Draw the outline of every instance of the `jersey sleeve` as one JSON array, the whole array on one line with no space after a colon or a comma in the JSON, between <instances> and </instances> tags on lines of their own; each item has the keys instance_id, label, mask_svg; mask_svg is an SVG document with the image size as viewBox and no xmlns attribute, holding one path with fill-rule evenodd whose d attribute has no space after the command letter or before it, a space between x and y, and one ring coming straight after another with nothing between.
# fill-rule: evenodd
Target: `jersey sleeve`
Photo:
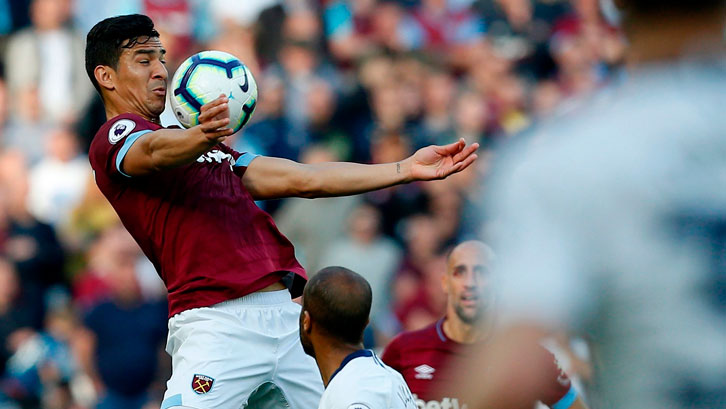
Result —
<instances>
[{"instance_id":1,"label":"jersey sleeve","mask_svg":"<svg viewBox=\"0 0 726 409\"><path fill-rule=\"evenodd\" d=\"M222 151L231 155L234 159L233 170L237 176L242 177L244 173L249 165L258 155L249 152L245 152L241 153L226 145L222 143L218 145Z\"/></svg>"},{"instance_id":2,"label":"jersey sleeve","mask_svg":"<svg viewBox=\"0 0 726 409\"><path fill-rule=\"evenodd\" d=\"M547 362L547 368L543 372L547 378L544 389L540 393L538 400L553 409L569 409L578 397L577 392L568 376L561 367L552 353L544 348L540 348L543 355L543 362Z\"/></svg>"},{"instance_id":3,"label":"jersey sleeve","mask_svg":"<svg viewBox=\"0 0 726 409\"><path fill-rule=\"evenodd\" d=\"M131 114L124 114L114 118L103 125L91 146L89 156L95 172L102 172L114 179L123 178L130 178L130 176L123 172L123 161L130 148L141 136L154 131L152 124L145 119L137 115Z\"/></svg>"}]
</instances>

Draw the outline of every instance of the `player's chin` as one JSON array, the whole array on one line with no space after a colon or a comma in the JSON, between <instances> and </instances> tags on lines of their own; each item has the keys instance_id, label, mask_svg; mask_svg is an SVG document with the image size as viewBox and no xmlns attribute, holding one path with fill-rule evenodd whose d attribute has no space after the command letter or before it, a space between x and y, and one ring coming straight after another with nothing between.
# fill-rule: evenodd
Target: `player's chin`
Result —
<instances>
[{"instance_id":1,"label":"player's chin","mask_svg":"<svg viewBox=\"0 0 726 409\"><path fill-rule=\"evenodd\" d=\"M165 100L162 99L161 101L152 101L148 108L155 115L161 115L161 114L165 109Z\"/></svg>"}]
</instances>

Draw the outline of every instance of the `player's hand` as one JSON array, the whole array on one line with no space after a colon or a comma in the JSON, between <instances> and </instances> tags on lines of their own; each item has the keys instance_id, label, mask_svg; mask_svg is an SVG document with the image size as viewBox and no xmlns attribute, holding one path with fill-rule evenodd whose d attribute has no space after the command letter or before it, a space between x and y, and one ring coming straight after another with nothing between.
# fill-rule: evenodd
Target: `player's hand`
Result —
<instances>
[{"instance_id":1,"label":"player's hand","mask_svg":"<svg viewBox=\"0 0 726 409\"><path fill-rule=\"evenodd\" d=\"M227 127L230 123L228 102L228 98L222 94L215 100L206 104L201 107L201 112L198 118L200 128L207 138L211 140L219 141L233 134L233 129Z\"/></svg>"},{"instance_id":2,"label":"player's hand","mask_svg":"<svg viewBox=\"0 0 726 409\"><path fill-rule=\"evenodd\" d=\"M443 179L454 173L464 170L476 160L478 156L475 153L479 146L478 142L467 146L463 138L456 142L442 147L433 145L419 149L411 158L411 176L413 180L430 180Z\"/></svg>"}]
</instances>

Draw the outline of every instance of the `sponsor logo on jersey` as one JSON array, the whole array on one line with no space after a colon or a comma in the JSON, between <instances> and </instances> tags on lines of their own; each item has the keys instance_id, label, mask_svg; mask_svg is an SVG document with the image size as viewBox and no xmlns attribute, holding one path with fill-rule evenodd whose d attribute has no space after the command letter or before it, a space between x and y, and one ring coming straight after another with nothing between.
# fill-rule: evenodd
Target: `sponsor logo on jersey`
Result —
<instances>
[{"instance_id":1,"label":"sponsor logo on jersey","mask_svg":"<svg viewBox=\"0 0 726 409\"><path fill-rule=\"evenodd\" d=\"M113 124L110 129L108 135L109 141L111 144L115 144L128 135L132 132L136 125L134 121L127 119L120 119Z\"/></svg>"},{"instance_id":2,"label":"sponsor logo on jersey","mask_svg":"<svg viewBox=\"0 0 726 409\"><path fill-rule=\"evenodd\" d=\"M192 388L196 394L205 394L209 392L212 388L214 381L214 379L208 376L203 375L199 374L194 374L192 381Z\"/></svg>"},{"instance_id":3,"label":"sponsor logo on jersey","mask_svg":"<svg viewBox=\"0 0 726 409\"><path fill-rule=\"evenodd\" d=\"M429 380L433 378L433 374L436 370L432 367L426 364L421 364L423 365L418 366L414 369L416 373L415 378L418 379L424 379Z\"/></svg>"},{"instance_id":4,"label":"sponsor logo on jersey","mask_svg":"<svg viewBox=\"0 0 726 409\"><path fill-rule=\"evenodd\" d=\"M214 163L212 162L221 163L224 161L229 161L231 168L234 164L234 158L231 154L220 151L215 149L208 152L200 156L196 161L200 163Z\"/></svg>"},{"instance_id":5,"label":"sponsor logo on jersey","mask_svg":"<svg viewBox=\"0 0 726 409\"><path fill-rule=\"evenodd\" d=\"M413 393L413 399L414 397L417 409L468 409L468 405L464 404L460 404L458 398L453 398L445 397L440 401L434 400L426 401L419 399L417 395Z\"/></svg>"}]
</instances>

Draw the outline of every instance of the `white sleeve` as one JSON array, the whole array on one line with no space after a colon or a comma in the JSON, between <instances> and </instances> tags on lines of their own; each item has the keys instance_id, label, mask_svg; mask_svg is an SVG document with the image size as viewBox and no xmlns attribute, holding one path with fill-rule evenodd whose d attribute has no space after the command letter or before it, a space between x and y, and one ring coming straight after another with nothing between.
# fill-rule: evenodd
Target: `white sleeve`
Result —
<instances>
[{"instance_id":1,"label":"white sleeve","mask_svg":"<svg viewBox=\"0 0 726 409\"><path fill-rule=\"evenodd\" d=\"M563 185L578 186L571 181L562 183L569 175L561 172L563 168L543 162L536 164L521 157L523 165L506 169L493 179L488 195L493 224L491 232L491 243L496 255L495 269L498 288L499 306L503 321L521 320L534 321L551 327L568 326L579 326L591 300L588 265L586 261L587 227L582 225L582 211L588 206L578 194L572 195Z\"/></svg>"}]
</instances>

